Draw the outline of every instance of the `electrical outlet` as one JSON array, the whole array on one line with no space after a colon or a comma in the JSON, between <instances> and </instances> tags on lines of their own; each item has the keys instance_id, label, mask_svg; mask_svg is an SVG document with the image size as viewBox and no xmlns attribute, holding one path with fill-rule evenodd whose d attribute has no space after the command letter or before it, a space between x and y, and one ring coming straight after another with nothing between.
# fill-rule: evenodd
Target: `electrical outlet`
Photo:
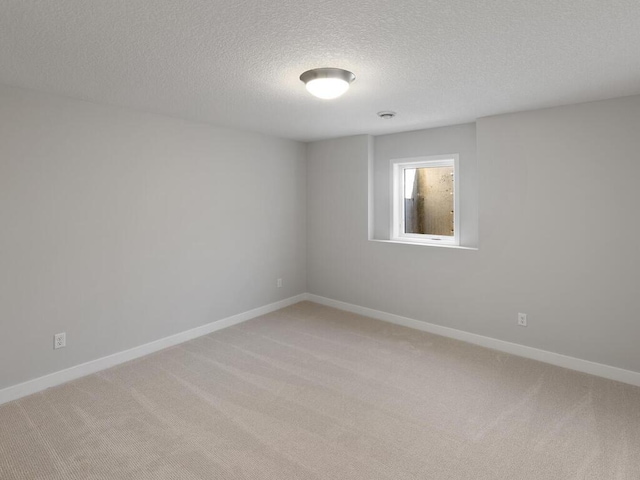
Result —
<instances>
[{"instance_id":1,"label":"electrical outlet","mask_svg":"<svg viewBox=\"0 0 640 480\"><path fill-rule=\"evenodd\" d=\"M54 349L57 349L66 347L66 333L59 333L54 335Z\"/></svg>"},{"instance_id":2,"label":"electrical outlet","mask_svg":"<svg viewBox=\"0 0 640 480\"><path fill-rule=\"evenodd\" d=\"M276 287L278 288L282 288L283 285L282 278L278 278L276 282Z\"/></svg>"},{"instance_id":3,"label":"electrical outlet","mask_svg":"<svg viewBox=\"0 0 640 480\"><path fill-rule=\"evenodd\" d=\"M527 314L523 313L518 313L518 319L517 321L519 326L527 327Z\"/></svg>"}]
</instances>

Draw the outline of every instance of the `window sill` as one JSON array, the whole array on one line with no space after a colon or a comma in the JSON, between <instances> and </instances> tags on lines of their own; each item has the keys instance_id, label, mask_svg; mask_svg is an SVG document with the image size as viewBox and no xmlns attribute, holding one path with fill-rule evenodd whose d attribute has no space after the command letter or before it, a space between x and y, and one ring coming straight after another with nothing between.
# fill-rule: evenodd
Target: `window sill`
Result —
<instances>
[{"instance_id":1,"label":"window sill","mask_svg":"<svg viewBox=\"0 0 640 480\"><path fill-rule=\"evenodd\" d=\"M446 244L426 243L393 240L369 239L369 241L383 243L396 244L417 246L422 247L428 247L445 248L476 251L479 249L476 247L468 247L457 245Z\"/></svg>"}]
</instances>

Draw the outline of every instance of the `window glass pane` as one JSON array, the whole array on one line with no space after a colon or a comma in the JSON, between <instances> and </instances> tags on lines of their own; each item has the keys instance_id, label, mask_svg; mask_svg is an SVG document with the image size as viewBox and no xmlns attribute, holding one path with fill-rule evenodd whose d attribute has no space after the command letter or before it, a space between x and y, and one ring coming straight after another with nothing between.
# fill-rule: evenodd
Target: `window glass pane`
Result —
<instances>
[{"instance_id":1,"label":"window glass pane","mask_svg":"<svg viewBox=\"0 0 640 480\"><path fill-rule=\"evenodd\" d=\"M405 233L422 234L445 236L454 236L454 176L453 166L442 167L408 168L404 170L404 207Z\"/></svg>"}]
</instances>

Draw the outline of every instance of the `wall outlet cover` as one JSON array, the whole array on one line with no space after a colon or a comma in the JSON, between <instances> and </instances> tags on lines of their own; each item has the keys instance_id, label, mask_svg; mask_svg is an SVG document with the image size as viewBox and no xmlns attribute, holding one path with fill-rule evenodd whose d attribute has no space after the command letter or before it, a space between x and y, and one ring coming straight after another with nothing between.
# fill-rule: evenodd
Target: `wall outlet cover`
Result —
<instances>
[{"instance_id":1,"label":"wall outlet cover","mask_svg":"<svg viewBox=\"0 0 640 480\"><path fill-rule=\"evenodd\" d=\"M57 349L66 347L66 333L59 333L54 335L54 349Z\"/></svg>"}]
</instances>

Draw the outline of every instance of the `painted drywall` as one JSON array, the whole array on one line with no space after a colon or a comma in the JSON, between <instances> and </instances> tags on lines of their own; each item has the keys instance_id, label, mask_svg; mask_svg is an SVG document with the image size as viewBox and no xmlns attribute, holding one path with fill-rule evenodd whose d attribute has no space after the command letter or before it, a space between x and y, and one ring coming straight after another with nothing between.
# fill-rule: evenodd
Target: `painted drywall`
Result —
<instances>
[{"instance_id":1,"label":"painted drywall","mask_svg":"<svg viewBox=\"0 0 640 480\"><path fill-rule=\"evenodd\" d=\"M474 123L455 126L408 132L374 137L373 185L374 197L373 195L374 239L390 240L391 184L391 160L405 158L447 154L459 154L460 210L459 214L461 221L460 244L469 247L478 247L478 178L476 152L476 127Z\"/></svg>"},{"instance_id":2,"label":"painted drywall","mask_svg":"<svg viewBox=\"0 0 640 480\"><path fill-rule=\"evenodd\" d=\"M65 95L302 140L315 140L365 133L381 134L468 122L480 116L640 93L638 49L640 42L640 2L636 0L357 0L101 0L4 0L0 2L0 83L53 92ZM306 70L323 66L340 67L354 72L357 78L349 92L337 102L321 102L308 94L298 76ZM392 122L381 121L375 113L390 108L400 113Z\"/></svg>"},{"instance_id":3,"label":"painted drywall","mask_svg":"<svg viewBox=\"0 0 640 480\"><path fill-rule=\"evenodd\" d=\"M635 242L640 235L640 189L636 188L640 172L640 96L479 119L476 130L479 186L479 251L373 242L368 240L369 163L374 156L370 150L384 145L385 155L405 155L407 134L386 136L376 140L362 135L308 144L308 285L310 293L411 318L634 371L640 371L640 295L640 256ZM529 327L516 326L517 312L528 313Z\"/></svg>"},{"instance_id":4,"label":"painted drywall","mask_svg":"<svg viewBox=\"0 0 640 480\"><path fill-rule=\"evenodd\" d=\"M0 389L305 292L306 288L306 172L305 145L297 142L128 111L5 87L0 87L0 373ZM67 333L67 348L53 351L53 335L57 332ZM276 278L284 278L283 288L276 289Z\"/></svg>"}]
</instances>

